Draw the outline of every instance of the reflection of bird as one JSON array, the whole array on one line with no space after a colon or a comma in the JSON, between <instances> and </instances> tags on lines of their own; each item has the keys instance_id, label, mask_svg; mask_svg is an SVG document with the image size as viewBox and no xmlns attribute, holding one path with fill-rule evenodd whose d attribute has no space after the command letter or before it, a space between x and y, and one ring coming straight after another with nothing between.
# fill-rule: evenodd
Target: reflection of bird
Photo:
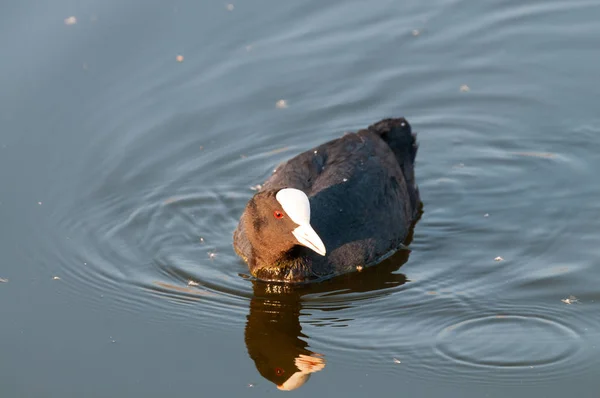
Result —
<instances>
[{"instance_id":1,"label":"reflection of bird","mask_svg":"<svg viewBox=\"0 0 600 398\"><path fill-rule=\"evenodd\" d=\"M400 247L419 211L420 199L414 176L414 163L417 150L416 140L407 121L401 118L383 120L359 132L348 134L299 155L282 164L247 204L234 235L234 246L237 252L248 264L252 274L262 280L297 282L323 278L351 271L377 263Z\"/></svg>"},{"instance_id":2,"label":"reflection of bird","mask_svg":"<svg viewBox=\"0 0 600 398\"><path fill-rule=\"evenodd\" d=\"M245 332L245 340L248 352L262 376L276 384L280 389L289 390L297 388L307 381L311 373L321 370L325 365L324 360L307 349L306 337L302 333L299 319L300 303L299 297L296 293L284 294L276 293L269 298L257 297L252 299Z\"/></svg>"},{"instance_id":3,"label":"reflection of bird","mask_svg":"<svg viewBox=\"0 0 600 398\"><path fill-rule=\"evenodd\" d=\"M308 337L302 331L300 320L300 313L303 307L302 296L310 294L313 298L321 294L327 295L354 292L370 292L389 289L405 283L406 279L405 275L394 272L407 261L409 252L403 249L381 263L378 267L367 268L362 273L345 274L319 284L289 285L278 283L267 283L259 281L253 281L254 294L250 303L250 309L245 330L245 341L249 355L254 362L258 371L263 377L277 385L280 390L293 390L305 384L313 373L323 370L326 366L324 357L309 350L307 341ZM331 311L349 306L336 299L336 308L329 307L327 317L331 321ZM411 239L410 233L407 242Z\"/></svg>"}]
</instances>

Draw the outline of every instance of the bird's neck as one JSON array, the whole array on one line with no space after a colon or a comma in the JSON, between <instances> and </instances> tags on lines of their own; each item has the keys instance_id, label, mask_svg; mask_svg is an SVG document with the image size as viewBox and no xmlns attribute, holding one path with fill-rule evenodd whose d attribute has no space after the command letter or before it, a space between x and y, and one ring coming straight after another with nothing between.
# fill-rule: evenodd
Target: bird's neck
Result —
<instances>
[{"instance_id":1,"label":"bird's neck","mask_svg":"<svg viewBox=\"0 0 600 398\"><path fill-rule=\"evenodd\" d=\"M290 281L303 281L309 279L311 275L310 270L310 259L306 256L298 254L303 251L297 247L294 247L290 250L277 255L262 253L258 256L254 256L255 260L251 272L252 274L260 279L267 280Z\"/></svg>"}]
</instances>

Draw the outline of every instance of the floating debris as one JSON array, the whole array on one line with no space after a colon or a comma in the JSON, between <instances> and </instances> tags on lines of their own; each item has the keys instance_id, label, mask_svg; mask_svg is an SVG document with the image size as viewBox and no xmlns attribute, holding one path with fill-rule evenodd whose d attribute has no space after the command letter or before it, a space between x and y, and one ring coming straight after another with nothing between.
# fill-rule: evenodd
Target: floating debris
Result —
<instances>
[{"instance_id":1,"label":"floating debris","mask_svg":"<svg viewBox=\"0 0 600 398\"><path fill-rule=\"evenodd\" d=\"M200 243L204 243L205 241L203 237L200 237L199 241L200 239Z\"/></svg>"},{"instance_id":2,"label":"floating debris","mask_svg":"<svg viewBox=\"0 0 600 398\"><path fill-rule=\"evenodd\" d=\"M347 182L349 180L347 178L343 178L343 182Z\"/></svg>"},{"instance_id":3,"label":"floating debris","mask_svg":"<svg viewBox=\"0 0 600 398\"><path fill-rule=\"evenodd\" d=\"M187 285L191 287L195 286L199 286L199 283L192 280L189 280L187 284Z\"/></svg>"},{"instance_id":4,"label":"floating debris","mask_svg":"<svg viewBox=\"0 0 600 398\"><path fill-rule=\"evenodd\" d=\"M470 91L470 87L468 85L464 84L460 86L460 92L468 92Z\"/></svg>"},{"instance_id":5,"label":"floating debris","mask_svg":"<svg viewBox=\"0 0 600 398\"><path fill-rule=\"evenodd\" d=\"M418 36L420 33L421 32L417 29L413 29L415 30L412 30L412 35L414 36Z\"/></svg>"},{"instance_id":6,"label":"floating debris","mask_svg":"<svg viewBox=\"0 0 600 398\"><path fill-rule=\"evenodd\" d=\"M393 362L397 364L401 364L401 361L399 359L395 358L393 358Z\"/></svg>"},{"instance_id":7,"label":"floating debris","mask_svg":"<svg viewBox=\"0 0 600 398\"><path fill-rule=\"evenodd\" d=\"M217 254L218 253L212 252L208 252L208 255L211 260L215 258Z\"/></svg>"},{"instance_id":8,"label":"floating debris","mask_svg":"<svg viewBox=\"0 0 600 398\"><path fill-rule=\"evenodd\" d=\"M40 201L36 203L39 205L42 205L42 202Z\"/></svg>"},{"instance_id":9,"label":"floating debris","mask_svg":"<svg viewBox=\"0 0 600 398\"><path fill-rule=\"evenodd\" d=\"M8 283L8 279L2 278L0 278L0 283Z\"/></svg>"},{"instance_id":10,"label":"floating debris","mask_svg":"<svg viewBox=\"0 0 600 398\"><path fill-rule=\"evenodd\" d=\"M498 262L501 261L505 260L501 257L499 256L494 259L494 260Z\"/></svg>"},{"instance_id":11,"label":"floating debris","mask_svg":"<svg viewBox=\"0 0 600 398\"><path fill-rule=\"evenodd\" d=\"M284 147L272 150L273 151L268 152L268 154L275 154L287 151L290 148L287 146L285 147Z\"/></svg>"},{"instance_id":12,"label":"floating debris","mask_svg":"<svg viewBox=\"0 0 600 398\"><path fill-rule=\"evenodd\" d=\"M69 17L64 19L65 26L66 25L75 25L77 22L77 18L75 16L71 16Z\"/></svg>"},{"instance_id":13,"label":"floating debris","mask_svg":"<svg viewBox=\"0 0 600 398\"><path fill-rule=\"evenodd\" d=\"M260 184L256 184L258 185L252 186L249 188L254 191L259 191L262 187L262 185Z\"/></svg>"},{"instance_id":14,"label":"floating debris","mask_svg":"<svg viewBox=\"0 0 600 398\"><path fill-rule=\"evenodd\" d=\"M176 61L179 62L183 62L184 60L184 56L182 55L177 55L176 57Z\"/></svg>"},{"instance_id":15,"label":"floating debris","mask_svg":"<svg viewBox=\"0 0 600 398\"><path fill-rule=\"evenodd\" d=\"M529 157L543 158L548 159L552 159L558 156L554 153L542 152L514 152L513 154L515 155Z\"/></svg>"},{"instance_id":16,"label":"floating debris","mask_svg":"<svg viewBox=\"0 0 600 398\"><path fill-rule=\"evenodd\" d=\"M54 276L53 275L52 280L60 280L61 278L57 276Z\"/></svg>"},{"instance_id":17,"label":"floating debris","mask_svg":"<svg viewBox=\"0 0 600 398\"><path fill-rule=\"evenodd\" d=\"M215 296L215 294L201 289L196 286L187 286L175 285L163 282L157 281L152 282L158 286L162 288L179 292L191 295L186 298L188 299L196 301L200 299L198 296Z\"/></svg>"},{"instance_id":18,"label":"floating debris","mask_svg":"<svg viewBox=\"0 0 600 398\"><path fill-rule=\"evenodd\" d=\"M359 265L356 267L356 269L359 273L360 272L363 270L363 266Z\"/></svg>"},{"instance_id":19,"label":"floating debris","mask_svg":"<svg viewBox=\"0 0 600 398\"><path fill-rule=\"evenodd\" d=\"M487 214L484 214L484 217L489 217L489 213L485 213Z\"/></svg>"},{"instance_id":20,"label":"floating debris","mask_svg":"<svg viewBox=\"0 0 600 398\"><path fill-rule=\"evenodd\" d=\"M178 201L180 199L177 197L169 197L171 198L167 198L163 203L166 205L174 203Z\"/></svg>"},{"instance_id":21,"label":"floating debris","mask_svg":"<svg viewBox=\"0 0 600 398\"><path fill-rule=\"evenodd\" d=\"M288 107L287 101L283 99L281 99L277 101L275 106L279 109L284 109Z\"/></svg>"},{"instance_id":22,"label":"floating debris","mask_svg":"<svg viewBox=\"0 0 600 398\"><path fill-rule=\"evenodd\" d=\"M232 4L227 4L226 7L228 11L233 11L234 9L234 5Z\"/></svg>"},{"instance_id":23,"label":"floating debris","mask_svg":"<svg viewBox=\"0 0 600 398\"><path fill-rule=\"evenodd\" d=\"M252 383L250 383L246 386L249 388L253 388L255 385Z\"/></svg>"},{"instance_id":24,"label":"floating debris","mask_svg":"<svg viewBox=\"0 0 600 398\"><path fill-rule=\"evenodd\" d=\"M563 299L561 299L562 302L569 305L572 304L577 303L580 301L574 296L572 295L567 298Z\"/></svg>"}]
</instances>

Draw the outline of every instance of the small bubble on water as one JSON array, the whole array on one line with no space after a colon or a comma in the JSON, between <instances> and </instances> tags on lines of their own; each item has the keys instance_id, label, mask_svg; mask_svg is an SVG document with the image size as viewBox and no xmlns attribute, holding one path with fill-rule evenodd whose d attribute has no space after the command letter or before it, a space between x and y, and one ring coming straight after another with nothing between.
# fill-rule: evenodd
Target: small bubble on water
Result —
<instances>
[{"instance_id":1,"label":"small bubble on water","mask_svg":"<svg viewBox=\"0 0 600 398\"><path fill-rule=\"evenodd\" d=\"M77 18L75 16L71 16L64 19L65 26L66 25L73 25L77 23Z\"/></svg>"},{"instance_id":2,"label":"small bubble on water","mask_svg":"<svg viewBox=\"0 0 600 398\"><path fill-rule=\"evenodd\" d=\"M61 278L57 276L54 276L53 275L52 280L60 280Z\"/></svg>"},{"instance_id":3,"label":"small bubble on water","mask_svg":"<svg viewBox=\"0 0 600 398\"><path fill-rule=\"evenodd\" d=\"M505 260L501 257L499 256L494 259L494 260L498 262Z\"/></svg>"}]
</instances>

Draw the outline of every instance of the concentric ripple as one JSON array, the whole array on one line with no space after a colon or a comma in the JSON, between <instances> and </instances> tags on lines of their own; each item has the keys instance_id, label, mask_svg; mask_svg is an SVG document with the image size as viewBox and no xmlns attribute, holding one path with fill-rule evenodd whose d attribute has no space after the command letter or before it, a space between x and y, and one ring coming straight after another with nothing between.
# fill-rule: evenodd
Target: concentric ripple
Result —
<instances>
[{"instance_id":1,"label":"concentric ripple","mask_svg":"<svg viewBox=\"0 0 600 398\"><path fill-rule=\"evenodd\" d=\"M552 365L556 366L574 356L581 347L578 344L580 337L574 330L556 321L539 317L530 317L514 315L497 315L472 319L455 324L445 328L439 333L436 348L439 353L454 361L469 365L499 368L536 367Z\"/></svg>"}]
</instances>

